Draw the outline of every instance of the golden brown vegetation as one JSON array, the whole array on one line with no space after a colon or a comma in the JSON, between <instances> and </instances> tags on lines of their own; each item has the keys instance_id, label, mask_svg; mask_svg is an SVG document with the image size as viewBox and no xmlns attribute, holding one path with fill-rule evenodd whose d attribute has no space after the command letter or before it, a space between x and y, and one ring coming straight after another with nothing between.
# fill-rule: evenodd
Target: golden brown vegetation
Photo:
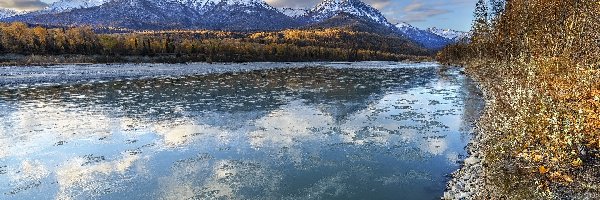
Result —
<instances>
[{"instance_id":1,"label":"golden brown vegetation","mask_svg":"<svg viewBox=\"0 0 600 200\"><path fill-rule=\"evenodd\" d=\"M0 23L0 53L8 53L26 55L45 55L49 57L68 54L89 55L88 58L97 57L96 62L118 61L120 57L133 56L159 58L168 58L168 60L155 60L159 62L237 62L260 61L349 61L372 60L392 60L396 61L414 58L410 55L426 55L427 51L403 39L383 36L373 34L334 29L314 30L290 30L278 32L240 33L217 31L175 31L143 32L119 34L96 34L92 29L83 27L75 27L66 29L60 28L49 29L40 27L30 27L22 23ZM35 60L45 60L36 58Z\"/></svg>"},{"instance_id":2,"label":"golden brown vegetation","mask_svg":"<svg viewBox=\"0 0 600 200\"><path fill-rule=\"evenodd\" d=\"M506 199L539 199L554 198L593 199L600 198L600 0L511 0L506 2L505 10L484 21L481 13L476 13L473 38L470 44L460 44L446 48L437 57L442 63L467 64L467 71L478 80L488 99L486 113L479 123L479 131L484 135L482 151L485 157L487 191L481 191L479 198Z\"/></svg>"}]
</instances>

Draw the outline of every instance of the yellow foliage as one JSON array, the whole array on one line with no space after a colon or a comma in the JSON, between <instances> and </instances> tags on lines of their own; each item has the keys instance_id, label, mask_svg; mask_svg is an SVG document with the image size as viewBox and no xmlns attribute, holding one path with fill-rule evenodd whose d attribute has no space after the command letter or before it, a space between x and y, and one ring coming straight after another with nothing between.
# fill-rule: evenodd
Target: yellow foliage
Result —
<instances>
[{"instance_id":1,"label":"yellow foliage","mask_svg":"<svg viewBox=\"0 0 600 200\"><path fill-rule=\"evenodd\" d=\"M574 167L578 167L582 166L583 162L580 158L578 158L572 162L572 164Z\"/></svg>"},{"instance_id":2,"label":"yellow foliage","mask_svg":"<svg viewBox=\"0 0 600 200\"><path fill-rule=\"evenodd\" d=\"M505 12L483 33L478 33L479 38L467 45L448 47L437 56L441 61L467 65L467 72L477 80L489 100L486 106L486 113L478 124L479 131L485 135L482 150L486 158L489 191L494 199L553 199L552 190L580 192L590 189L581 185L597 185L600 178L589 175L597 173L593 167L600 159L600 114L600 52L600 46L596 41L600 41L600 7L595 1L577 0L568 1L558 0L516 0L506 1L507 5ZM600 188L596 187L590 192L600 194ZM522 189L523 193L515 193L514 188Z\"/></svg>"},{"instance_id":3,"label":"yellow foliage","mask_svg":"<svg viewBox=\"0 0 600 200\"><path fill-rule=\"evenodd\" d=\"M534 162L538 162L542 161L543 157L542 155L537 154L533 156L533 160Z\"/></svg>"}]
</instances>

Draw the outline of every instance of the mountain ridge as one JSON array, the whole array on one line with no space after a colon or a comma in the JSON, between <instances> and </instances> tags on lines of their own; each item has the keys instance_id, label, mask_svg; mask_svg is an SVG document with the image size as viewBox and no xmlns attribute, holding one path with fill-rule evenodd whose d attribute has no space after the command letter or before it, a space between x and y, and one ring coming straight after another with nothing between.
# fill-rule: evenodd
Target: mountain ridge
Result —
<instances>
[{"instance_id":1,"label":"mountain ridge","mask_svg":"<svg viewBox=\"0 0 600 200\"><path fill-rule=\"evenodd\" d=\"M0 19L2 19L14 16L22 13L19 13L21 12L12 9L2 8L0 8Z\"/></svg>"},{"instance_id":2,"label":"mountain ridge","mask_svg":"<svg viewBox=\"0 0 600 200\"><path fill-rule=\"evenodd\" d=\"M330 28L337 27L376 33L386 35L393 35L409 39L429 49L437 49L456 41L425 30L421 30L411 26L396 26L390 23L384 15L377 9L359 0L324 0L310 9L278 9L271 6L263 0L62 0L51 5L44 10L3 19L8 22L16 21L49 26L86 26L122 28L136 30L196 29L201 29L235 31L268 31L288 29L323 28Z\"/></svg>"},{"instance_id":3,"label":"mountain ridge","mask_svg":"<svg viewBox=\"0 0 600 200\"><path fill-rule=\"evenodd\" d=\"M441 49L449 44L454 43L452 40L443 37L425 30L422 30L411 25L407 23L403 22L395 25L396 29L408 38L422 45L427 48L436 50Z\"/></svg>"},{"instance_id":4,"label":"mountain ridge","mask_svg":"<svg viewBox=\"0 0 600 200\"><path fill-rule=\"evenodd\" d=\"M443 37L454 41L459 42L469 37L470 33L468 32L460 31L449 29L442 29L435 27L430 27L432 28L428 28L427 31Z\"/></svg>"}]
</instances>

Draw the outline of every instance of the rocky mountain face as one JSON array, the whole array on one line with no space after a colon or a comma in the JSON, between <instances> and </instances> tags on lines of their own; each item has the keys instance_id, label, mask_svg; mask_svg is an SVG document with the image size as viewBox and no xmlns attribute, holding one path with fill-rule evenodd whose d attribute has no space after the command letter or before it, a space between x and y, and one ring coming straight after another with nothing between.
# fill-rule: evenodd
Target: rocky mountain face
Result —
<instances>
[{"instance_id":1,"label":"rocky mountain face","mask_svg":"<svg viewBox=\"0 0 600 200\"><path fill-rule=\"evenodd\" d=\"M363 2L359 0L324 0L309 11L307 12L306 16L310 22L320 22L331 18L336 16L340 14L346 14L348 15L367 19L373 22L381 24L387 26L393 26L387 20L384 15L379 12L378 10Z\"/></svg>"},{"instance_id":2,"label":"rocky mountain face","mask_svg":"<svg viewBox=\"0 0 600 200\"><path fill-rule=\"evenodd\" d=\"M280 12L290 17L295 18L301 18L306 16L306 15L309 11L308 9L296 8L282 8L278 10L280 11Z\"/></svg>"},{"instance_id":3,"label":"rocky mountain face","mask_svg":"<svg viewBox=\"0 0 600 200\"><path fill-rule=\"evenodd\" d=\"M68 6L61 7L54 4L47 9L26 15L12 18L8 21L23 21L28 23L58 26L78 26L83 25L137 29L213 29L239 31L262 30L275 30L297 26L300 24L294 19L285 15L261 0L111 0L96 6L87 7L87 2L92 0L63 0L72 4L56 3L62 5L86 5L79 8L73 8L67 9ZM50 12L50 10L58 10L53 7L64 9L64 12ZM72 3L76 1L81 1L80 4ZM94 0L98 2L103 0Z\"/></svg>"},{"instance_id":4,"label":"rocky mountain face","mask_svg":"<svg viewBox=\"0 0 600 200\"><path fill-rule=\"evenodd\" d=\"M54 13L35 13L9 18L10 21L21 21L33 24L39 24L55 26L81 26L85 25L97 27L116 27L134 29L170 29L182 27L192 27L194 18L198 18L201 16L191 8L178 3L160 2L157 0L113 0L98 6L71 10L66 12Z\"/></svg>"},{"instance_id":5,"label":"rocky mountain face","mask_svg":"<svg viewBox=\"0 0 600 200\"><path fill-rule=\"evenodd\" d=\"M430 28L428 28L427 31L451 40L457 42L459 42L469 37L469 32L458 31L450 29L442 29L434 27Z\"/></svg>"},{"instance_id":6,"label":"rocky mountain face","mask_svg":"<svg viewBox=\"0 0 600 200\"><path fill-rule=\"evenodd\" d=\"M10 9L2 8L0 8L0 19L2 19L14 16L20 14L20 12Z\"/></svg>"},{"instance_id":7,"label":"rocky mountain face","mask_svg":"<svg viewBox=\"0 0 600 200\"><path fill-rule=\"evenodd\" d=\"M38 12L43 13L57 13L70 11L76 9L88 8L90 7L99 6L103 4L108 2L110 0L61 0L51 4L51 5L46 8Z\"/></svg>"},{"instance_id":8,"label":"rocky mountain face","mask_svg":"<svg viewBox=\"0 0 600 200\"><path fill-rule=\"evenodd\" d=\"M277 9L269 5L263 0L61 0L40 11L17 16L10 15L1 21L22 21L27 23L54 26L80 26L85 25L97 27L113 27L118 28L155 30L164 29L203 29L237 31L259 31L278 30L290 28L319 28L342 27L356 30L388 35L394 35L409 39L429 49L438 49L457 40L452 34L433 30L421 30L408 24L392 25L380 11L359 0L324 0L312 9L293 9L289 8Z\"/></svg>"},{"instance_id":9,"label":"rocky mountain face","mask_svg":"<svg viewBox=\"0 0 600 200\"><path fill-rule=\"evenodd\" d=\"M301 23L295 19L286 15L275 8L269 5L262 0L224 0L220 1L214 0L206 0L211 2L201 9L202 18L198 20L198 27L202 28L220 30L239 30L243 31L260 30L276 30L295 27L299 26Z\"/></svg>"},{"instance_id":10,"label":"rocky mountain face","mask_svg":"<svg viewBox=\"0 0 600 200\"><path fill-rule=\"evenodd\" d=\"M443 37L428 31L419 29L407 23L398 23L395 27L399 33L403 35L413 41L418 43L422 45L428 49L440 49L444 47L449 44L453 43L453 40L449 39Z\"/></svg>"}]
</instances>

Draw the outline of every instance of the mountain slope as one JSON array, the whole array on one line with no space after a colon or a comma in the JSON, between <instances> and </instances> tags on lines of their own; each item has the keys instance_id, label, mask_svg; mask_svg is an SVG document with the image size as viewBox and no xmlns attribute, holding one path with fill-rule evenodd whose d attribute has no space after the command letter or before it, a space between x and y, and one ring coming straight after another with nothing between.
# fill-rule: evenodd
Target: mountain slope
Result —
<instances>
[{"instance_id":1,"label":"mountain slope","mask_svg":"<svg viewBox=\"0 0 600 200\"><path fill-rule=\"evenodd\" d=\"M388 22L384 15L379 12L378 10L359 0L324 0L314 8L307 13L306 17L309 23L308 27L321 27L328 28L337 27L348 28L354 30L366 32L371 32L386 35L394 35L410 39L428 49L440 49L454 41L430 32L416 28L406 23L395 26Z\"/></svg>"},{"instance_id":2,"label":"mountain slope","mask_svg":"<svg viewBox=\"0 0 600 200\"><path fill-rule=\"evenodd\" d=\"M309 11L310 10L299 8L280 8L279 11L280 12L290 17L295 18L300 18L305 16Z\"/></svg>"},{"instance_id":3,"label":"mountain slope","mask_svg":"<svg viewBox=\"0 0 600 200\"><path fill-rule=\"evenodd\" d=\"M42 13L57 13L64 12L76 9L87 8L97 6L99 6L109 1L110 0L61 0L54 3L53 3L49 6L41 11L39 12Z\"/></svg>"},{"instance_id":4,"label":"mountain slope","mask_svg":"<svg viewBox=\"0 0 600 200\"><path fill-rule=\"evenodd\" d=\"M93 6L86 8L73 8L58 12L42 11L8 19L7 21L23 21L28 23L58 26L75 26L88 25L98 27L114 27L134 29L204 29L242 31L257 30L275 30L299 26L297 20L285 15L267 4L262 0L112 0L97 6ZM62 0L59 5L84 5L82 4L66 4L66 2L96 2L96 4L85 4L85 6L95 5L107 0ZM67 8L67 6L57 8Z\"/></svg>"},{"instance_id":5,"label":"mountain slope","mask_svg":"<svg viewBox=\"0 0 600 200\"><path fill-rule=\"evenodd\" d=\"M11 9L1 8L0 9L0 19L2 19L14 16L19 14L19 12Z\"/></svg>"},{"instance_id":6,"label":"mountain slope","mask_svg":"<svg viewBox=\"0 0 600 200\"><path fill-rule=\"evenodd\" d=\"M307 14L307 18L309 22L321 22L330 18L335 17L342 13L354 16L368 19L374 22L379 23L386 26L392 26L382 14L378 10L363 2L359 0L324 0L313 8Z\"/></svg>"},{"instance_id":7,"label":"mountain slope","mask_svg":"<svg viewBox=\"0 0 600 200\"><path fill-rule=\"evenodd\" d=\"M441 29L434 27L430 28L428 28L427 31L451 40L458 42L464 39L469 37L469 33L467 32L459 31L448 29Z\"/></svg>"},{"instance_id":8,"label":"mountain slope","mask_svg":"<svg viewBox=\"0 0 600 200\"><path fill-rule=\"evenodd\" d=\"M201 28L223 30L243 31L262 30L277 30L295 27L301 25L298 21L282 13L262 0L223 0L219 2L218 0L207 0L212 2L207 3L201 10L202 17L197 25Z\"/></svg>"},{"instance_id":9,"label":"mountain slope","mask_svg":"<svg viewBox=\"0 0 600 200\"><path fill-rule=\"evenodd\" d=\"M449 44L454 43L454 41L424 30L421 30L409 24L405 23L401 23L396 25L396 29L398 33L422 45L426 48L436 50L441 49Z\"/></svg>"},{"instance_id":10,"label":"mountain slope","mask_svg":"<svg viewBox=\"0 0 600 200\"><path fill-rule=\"evenodd\" d=\"M409 39L418 44L428 49L440 49L449 44L455 42L455 39L443 38L451 36L419 29L407 24L391 25L381 12L360 0L324 0L313 8L309 10L295 9L285 9L279 10L269 5L263 0L61 0L41 11L7 18L0 20L9 22L18 21L34 24L53 26L91 26L99 28L111 27L138 30L197 29L203 29L233 31L269 31L296 28L308 29L315 28L339 28L362 32L368 32Z\"/></svg>"},{"instance_id":11,"label":"mountain slope","mask_svg":"<svg viewBox=\"0 0 600 200\"><path fill-rule=\"evenodd\" d=\"M192 19L201 17L194 10L179 3L167 2L162 2L158 3L152 0L113 0L99 6L81 9L75 9L67 12L40 14L34 13L8 19L11 21L22 21L34 24L39 24L59 26L79 26L88 25L98 27L116 27L136 29L162 29L186 27L190 27L194 24Z\"/></svg>"},{"instance_id":12,"label":"mountain slope","mask_svg":"<svg viewBox=\"0 0 600 200\"><path fill-rule=\"evenodd\" d=\"M303 29L326 28L337 28L361 32L367 32L390 36L399 36L396 31L395 31L389 27L368 19L350 14L346 13L340 13L337 15L319 22L309 24L303 27Z\"/></svg>"}]
</instances>

